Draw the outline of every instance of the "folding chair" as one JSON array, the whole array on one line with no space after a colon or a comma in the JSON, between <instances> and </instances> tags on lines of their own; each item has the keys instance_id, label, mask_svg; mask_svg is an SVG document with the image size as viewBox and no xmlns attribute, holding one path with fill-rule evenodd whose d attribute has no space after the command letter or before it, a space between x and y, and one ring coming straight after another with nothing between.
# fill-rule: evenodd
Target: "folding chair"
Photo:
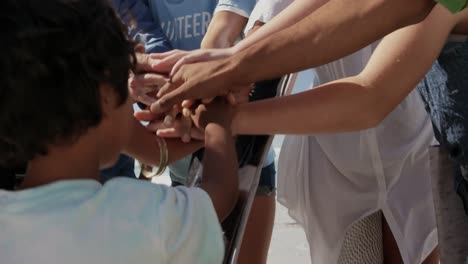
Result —
<instances>
[{"instance_id":1,"label":"folding chair","mask_svg":"<svg viewBox=\"0 0 468 264\"><path fill-rule=\"evenodd\" d=\"M248 217L257 191L263 164L266 158L272 143L274 136L255 136L254 141L254 148L248 164L239 169L239 185L240 193L239 200L235 208L228 218L223 222L223 229L225 233L226 241L226 251L224 264L233 264L237 263L240 248L247 223ZM276 93L276 97L288 95L291 93L296 78L296 74L290 74L283 77L277 86ZM189 174L189 186L196 186L201 179L202 169L200 161L194 158Z\"/></svg>"}]
</instances>

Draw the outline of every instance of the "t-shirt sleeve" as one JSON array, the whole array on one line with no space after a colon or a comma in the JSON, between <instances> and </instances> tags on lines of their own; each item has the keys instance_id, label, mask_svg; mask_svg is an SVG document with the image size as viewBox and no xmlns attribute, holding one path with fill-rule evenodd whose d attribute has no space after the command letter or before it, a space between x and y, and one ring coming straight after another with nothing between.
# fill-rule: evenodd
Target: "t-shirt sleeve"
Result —
<instances>
[{"instance_id":1,"label":"t-shirt sleeve","mask_svg":"<svg viewBox=\"0 0 468 264\"><path fill-rule=\"evenodd\" d=\"M436 0L436 2L437 2L444 6L448 9L453 13L456 13L461 11L467 7L467 4L468 0Z\"/></svg>"},{"instance_id":2,"label":"t-shirt sleeve","mask_svg":"<svg viewBox=\"0 0 468 264\"><path fill-rule=\"evenodd\" d=\"M256 4L256 0L219 0L218 4L215 10L215 13L221 11L229 11L237 14L244 17L249 17Z\"/></svg>"},{"instance_id":3,"label":"t-shirt sleeve","mask_svg":"<svg viewBox=\"0 0 468 264\"><path fill-rule=\"evenodd\" d=\"M160 230L164 235L168 263L222 263L224 255L224 246L221 227L210 198L204 191L198 188L174 187L176 188L168 188L161 200L162 202L159 207L158 213L161 217L160 222Z\"/></svg>"},{"instance_id":4,"label":"t-shirt sleeve","mask_svg":"<svg viewBox=\"0 0 468 264\"><path fill-rule=\"evenodd\" d=\"M246 24L245 33L247 34L249 30L253 27L256 21L261 21L259 22L267 23L282 11L289 5L294 1L292 0L259 0L256 5L252 12L247 25Z\"/></svg>"},{"instance_id":5,"label":"t-shirt sleeve","mask_svg":"<svg viewBox=\"0 0 468 264\"><path fill-rule=\"evenodd\" d=\"M129 29L130 36L136 41L145 45L146 51L148 53L160 53L172 50L172 47L168 39L164 33L160 25L159 19L153 15L146 0L127 0L125 1L113 0L112 3L123 21Z\"/></svg>"}]
</instances>

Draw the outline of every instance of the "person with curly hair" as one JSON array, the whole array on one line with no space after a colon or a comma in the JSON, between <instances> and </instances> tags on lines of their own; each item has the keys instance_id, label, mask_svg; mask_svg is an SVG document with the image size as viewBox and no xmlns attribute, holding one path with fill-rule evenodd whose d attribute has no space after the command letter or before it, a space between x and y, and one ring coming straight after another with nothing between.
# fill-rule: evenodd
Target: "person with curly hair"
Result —
<instances>
[{"instance_id":1,"label":"person with curly hair","mask_svg":"<svg viewBox=\"0 0 468 264\"><path fill-rule=\"evenodd\" d=\"M235 205L238 193L234 144L228 126L231 114L228 104L219 99L209 106L199 105L193 116L194 125L204 129L205 161L204 181L199 188L169 187L128 178L114 178L103 184L99 183L100 169L113 166L121 151L154 166L163 166L203 146L202 142L196 141L186 144L176 140L165 141L146 130L133 116L128 90L128 76L130 71L140 69L142 54L135 54L134 47L115 12L106 0L6 0L0 2L0 20L4 28L0 51L2 58L0 65L0 166L10 167L19 164L28 164L24 180L14 186L14 190L0 190L0 263L221 263L224 249L220 223ZM212 196L226 197L222 200L210 201Z\"/></svg>"}]
</instances>

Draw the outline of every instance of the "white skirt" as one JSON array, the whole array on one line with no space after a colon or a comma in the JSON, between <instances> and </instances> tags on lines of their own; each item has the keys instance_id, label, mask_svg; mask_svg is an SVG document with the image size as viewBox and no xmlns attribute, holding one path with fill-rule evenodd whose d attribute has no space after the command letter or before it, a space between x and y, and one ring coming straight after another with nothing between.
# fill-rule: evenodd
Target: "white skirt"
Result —
<instances>
[{"instance_id":1,"label":"white skirt","mask_svg":"<svg viewBox=\"0 0 468 264\"><path fill-rule=\"evenodd\" d=\"M278 200L289 209L290 214L305 230L309 244L312 263L317 264L337 263L345 233L354 222L381 210L389 225L396 240L405 264L420 264L437 245L435 217L430 181L428 147L433 141L432 126L424 110L418 94L413 91L401 105L385 119L379 127L359 132L317 136L286 136L279 159L278 172Z\"/></svg>"}]
</instances>

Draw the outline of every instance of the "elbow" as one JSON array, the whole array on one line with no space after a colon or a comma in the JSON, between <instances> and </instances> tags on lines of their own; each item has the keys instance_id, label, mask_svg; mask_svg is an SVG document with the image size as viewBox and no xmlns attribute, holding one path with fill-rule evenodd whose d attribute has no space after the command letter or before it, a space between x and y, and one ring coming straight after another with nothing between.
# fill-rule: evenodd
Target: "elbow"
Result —
<instances>
[{"instance_id":1,"label":"elbow","mask_svg":"<svg viewBox=\"0 0 468 264\"><path fill-rule=\"evenodd\" d=\"M363 98L362 99L355 109L354 117L355 116L359 118L356 118L356 129L363 130L373 128L379 125L393 109L390 104L387 104L388 100L385 99L385 94L381 93L381 89L375 85L372 81L368 80L363 74L353 77L353 81L358 84L362 92L359 97Z\"/></svg>"},{"instance_id":2,"label":"elbow","mask_svg":"<svg viewBox=\"0 0 468 264\"><path fill-rule=\"evenodd\" d=\"M368 93L366 96L367 97L358 108L356 113L357 119L357 129L363 130L377 127L386 117L391 111L385 103L385 99L374 89L367 87Z\"/></svg>"},{"instance_id":3,"label":"elbow","mask_svg":"<svg viewBox=\"0 0 468 264\"><path fill-rule=\"evenodd\" d=\"M365 112L363 117L365 120L361 123L365 124L365 129L375 128L381 124L384 120L393 110L398 104L393 104L387 97L386 99L384 94L379 94L375 89L365 107L367 109L361 112Z\"/></svg>"},{"instance_id":4,"label":"elbow","mask_svg":"<svg viewBox=\"0 0 468 264\"><path fill-rule=\"evenodd\" d=\"M364 105L366 106L361 106L349 116L353 116L352 121L348 129L343 130L346 131L358 131L365 130L377 127L381 122L385 119L386 115L383 111L374 111L375 109L373 105Z\"/></svg>"},{"instance_id":5,"label":"elbow","mask_svg":"<svg viewBox=\"0 0 468 264\"><path fill-rule=\"evenodd\" d=\"M361 128L362 130L374 128L376 127L384 120L388 113L386 113L383 111L371 111L364 116L364 120L360 123L362 123L362 127Z\"/></svg>"}]
</instances>

